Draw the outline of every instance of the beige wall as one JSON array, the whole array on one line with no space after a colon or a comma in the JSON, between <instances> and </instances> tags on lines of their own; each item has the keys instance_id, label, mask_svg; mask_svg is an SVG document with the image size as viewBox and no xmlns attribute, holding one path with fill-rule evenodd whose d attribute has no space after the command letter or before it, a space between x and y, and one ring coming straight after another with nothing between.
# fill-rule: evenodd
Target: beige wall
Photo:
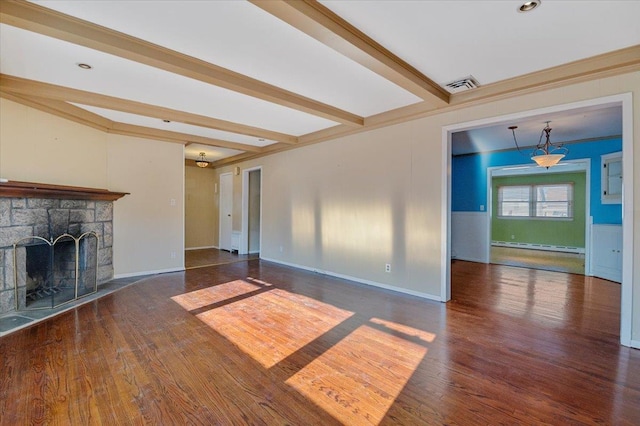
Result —
<instances>
[{"instance_id":1,"label":"beige wall","mask_svg":"<svg viewBox=\"0 0 640 426\"><path fill-rule=\"evenodd\" d=\"M218 247L218 216L219 212L218 201L218 195L216 191L217 178L215 170L210 168L189 167L185 167L185 247L188 248Z\"/></svg>"},{"instance_id":2,"label":"beige wall","mask_svg":"<svg viewBox=\"0 0 640 426\"><path fill-rule=\"evenodd\" d=\"M184 265L184 147L179 144L152 141L138 138L115 135L108 135L108 165L109 189L131 193L114 203L114 271L116 276L125 276L153 272L163 272L183 269Z\"/></svg>"},{"instance_id":3,"label":"beige wall","mask_svg":"<svg viewBox=\"0 0 640 426\"><path fill-rule=\"evenodd\" d=\"M389 127L358 134L245 162L241 168L263 165L263 225L261 257L389 286L405 291L439 297L441 280L446 271L441 267L442 229L442 190L446 177L442 162L442 127L459 123L628 92L634 94L634 146L640 147L640 73L635 73L592 81L440 114ZM640 340L640 268L635 269L633 279L633 315L632 340ZM635 202L634 221L640 227L640 172L636 172L634 179ZM634 264L640 264L640 232L636 229L634 236ZM640 165L640 148L634 150L634 164ZM234 185L234 199L241 199L241 187ZM385 262L392 265L392 273L384 273ZM217 171L231 171L230 166Z\"/></svg>"},{"instance_id":4,"label":"beige wall","mask_svg":"<svg viewBox=\"0 0 640 426\"><path fill-rule=\"evenodd\" d=\"M116 276L133 275L157 271L180 270L184 265L184 207L184 169L183 145L172 144L109 134L0 98L0 176L12 180L101 188L132 193L114 203L114 272ZM172 198L177 202L171 207ZM170 255L175 251L175 259Z\"/></svg>"},{"instance_id":5,"label":"beige wall","mask_svg":"<svg viewBox=\"0 0 640 426\"><path fill-rule=\"evenodd\" d=\"M0 177L20 181L100 188L107 188L107 133L85 126L0 98Z\"/></svg>"}]
</instances>

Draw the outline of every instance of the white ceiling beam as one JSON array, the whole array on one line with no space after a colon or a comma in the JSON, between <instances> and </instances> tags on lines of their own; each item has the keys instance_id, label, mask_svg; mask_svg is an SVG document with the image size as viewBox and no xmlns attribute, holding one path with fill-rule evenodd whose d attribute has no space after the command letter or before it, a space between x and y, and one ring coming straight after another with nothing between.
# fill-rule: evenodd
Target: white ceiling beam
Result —
<instances>
[{"instance_id":1,"label":"white ceiling beam","mask_svg":"<svg viewBox=\"0 0 640 426\"><path fill-rule=\"evenodd\" d=\"M435 108L425 102L410 105L367 117L363 128L358 129L351 127L340 125L299 136L296 146L285 146L281 144L273 144L270 150L257 155L244 154L215 162L214 167L231 164L247 159L322 142L366 131L398 124L425 117L440 114L487 103L574 84L640 71L640 44L551 68L467 91L454 94L449 105L442 108Z\"/></svg>"},{"instance_id":2,"label":"white ceiling beam","mask_svg":"<svg viewBox=\"0 0 640 426\"><path fill-rule=\"evenodd\" d=\"M448 104L450 96L449 92L355 27L321 4L314 0L248 0L253 4L360 64L390 81L421 98L427 103L440 108Z\"/></svg>"},{"instance_id":3,"label":"white ceiling beam","mask_svg":"<svg viewBox=\"0 0 640 426\"><path fill-rule=\"evenodd\" d=\"M262 152L263 148L255 146L227 141L195 135L141 126L117 122L115 122L108 131L108 133L115 134L138 137L149 139L178 143L185 145L189 143L194 143L211 146L232 149L242 151L257 153Z\"/></svg>"},{"instance_id":4,"label":"white ceiling beam","mask_svg":"<svg viewBox=\"0 0 640 426\"><path fill-rule=\"evenodd\" d=\"M6 75L0 73L0 90L20 95L45 98L55 100L81 104L171 121L224 131L291 144L297 143L297 137L290 135L204 116L152 105L65 87Z\"/></svg>"},{"instance_id":5,"label":"white ceiling beam","mask_svg":"<svg viewBox=\"0 0 640 426\"><path fill-rule=\"evenodd\" d=\"M114 55L197 80L324 118L347 125L362 126L364 121L362 117L249 77L204 61L86 21L22 0L8 0L0 2L0 22L34 32Z\"/></svg>"}]
</instances>

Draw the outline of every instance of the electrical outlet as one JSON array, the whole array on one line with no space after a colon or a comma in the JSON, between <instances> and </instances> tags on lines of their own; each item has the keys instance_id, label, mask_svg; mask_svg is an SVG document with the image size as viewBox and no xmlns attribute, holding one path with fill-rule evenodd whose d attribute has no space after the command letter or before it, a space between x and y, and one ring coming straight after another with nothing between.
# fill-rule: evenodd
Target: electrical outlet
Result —
<instances>
[{"instance_id":1,"label":"electrical outlet","mask_svg":"<svg viewBox=\"0 0 640 426\"><path fill-rule=\"evenodd\" d=\"M385 272L390 273L391 271L391 264L386 264L385 267Z\"/></svg>"},{"instance_id":2,"label":"electrical outlet","mask_svg":"<svg viewBox=\"0 0 640 426\"><path fill-rule=\"evenodd\" d=\"M170 199L170 206L176 206L176 199L172 199L174 198Z\"/></svg>"},{"instance_id":3,"label":"electrical outlet","mask_svg":"<svg viewBox=\"0 0 640 426\"><path fill-rule=\"evenodd\" d=\"M515 235L511 235L511 239L514 240L515 239Z\"/></svg>"},{"instance_id":4,"label":"electrical outlet","mask_svg":"<svg viewBox=\"0 0 640 426\"><path fill-rule=\"evenodd\" d=\"M282 254L283 250L283 246L280 246L279 249L279 250Z\"/></svg>"},{"instance_id":5,"label":"electrical outlet","mask_svg":"<svg viewBox=\"0 0 640 426\"><path fill-rule=\"evenodd\" d=\"M171 251L170 255L171 259L175 259L176 257L177 256L175 251Z\"/></svg>"}]
</instances>

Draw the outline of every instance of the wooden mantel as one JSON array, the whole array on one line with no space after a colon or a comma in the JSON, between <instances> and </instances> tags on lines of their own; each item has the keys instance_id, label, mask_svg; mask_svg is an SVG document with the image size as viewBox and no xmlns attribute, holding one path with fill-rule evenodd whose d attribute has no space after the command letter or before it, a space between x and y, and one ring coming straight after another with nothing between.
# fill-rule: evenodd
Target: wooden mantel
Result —
<instances>
[{"instance_id":1,"label":"wooden mantel","mask_svg":"<svg viewBox=\"0 0 640 426\"><path fill-rule=\"evenodd\" d=\"M104 189L89 188L48 184L12 181L0 182L0 198L37 198L60 199L88 200L101 201L114 201L130 193L122 192L115 192Z\"/></svg>"}]
</instances>

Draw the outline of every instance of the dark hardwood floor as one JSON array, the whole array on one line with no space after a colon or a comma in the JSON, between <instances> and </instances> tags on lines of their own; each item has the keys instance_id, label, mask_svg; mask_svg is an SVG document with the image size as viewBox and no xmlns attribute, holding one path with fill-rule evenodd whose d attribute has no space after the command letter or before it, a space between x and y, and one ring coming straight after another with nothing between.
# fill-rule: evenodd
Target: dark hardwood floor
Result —
<instances>
[{"instance_id":1,"label":"dark hardwood floor","mask_svg":"<svg viewBox=\"0 0 640 426\"><path fill-rule=\"evenodd\" d=\"M553 424L638 424L640 417L640 351L618 345L620 286L607 281L576 275L456 261L452 264L453 296L451 303L438 303L255 260L157 276L0 339L0 425L44 424L59 425L178 424L261 425L402 424L406 425Z\"/></svg>"},{"instance_id":2,"label":"dark hardwood floor","mask_svg":"<svg viewBox=\"0 0 640 426\"><path fill-rule=\"evenodd\" d=\"M230 252L223 250L212 248L207 249L185 250L185 268L190 269L210 266L214 266L259 258L258 254L241 255L236 252Z\"/></svg>"}]
</instances>

